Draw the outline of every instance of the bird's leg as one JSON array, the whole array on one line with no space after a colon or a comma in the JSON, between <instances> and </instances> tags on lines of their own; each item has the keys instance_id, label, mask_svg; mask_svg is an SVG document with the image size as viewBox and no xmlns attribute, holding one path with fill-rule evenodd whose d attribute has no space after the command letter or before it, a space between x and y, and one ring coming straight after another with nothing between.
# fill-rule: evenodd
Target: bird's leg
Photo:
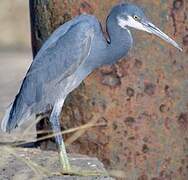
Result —
<instances>
[{"instance_id":1,"label":"bird's leg","mask_svg":"<svg viewBox=\"0 0 188 180\"><path fill-rule=\"evenodd\" d=\"M102 172L91 171L87 170L81 170L80 167L72 166L70 166L69 160L67 155L64 143L63 138L61 134L60 123L59 121L62 108L64 101L63 101L56 103L53 108L50 118L51 126L52 124L53 131L55 135L55 139L58 146L60 158L60 162L63 168L63 172L61 173L66 174L82 176L96 176L105 175L106 177L106 173Z\"/></svg>"},{"instance_id":2,"label":"bird's leg","mask_svg":"<svg viewBox=\"0 0 188 180\"><path fill-rule=\"evenodd\" d=\"M62 108L64 101L63 101L56 103L53 108L50 118L51 126L52 124L53 131L55 135L55 139L58 146L60 158L60 162L63 167L63 171L66 173L70 172L71 170L70 164L68 158L65 147L62 135L61 134L60 122L59 121Z\"/></svg>"}]
</instances>

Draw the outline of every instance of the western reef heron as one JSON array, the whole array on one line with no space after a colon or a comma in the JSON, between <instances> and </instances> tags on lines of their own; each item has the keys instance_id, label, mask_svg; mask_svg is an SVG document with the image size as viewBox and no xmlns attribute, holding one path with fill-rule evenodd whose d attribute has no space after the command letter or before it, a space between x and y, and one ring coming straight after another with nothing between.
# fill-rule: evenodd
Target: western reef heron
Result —
<instances>
[{"instance_id":1,"label":"western reef heron","mask_svg":"<svg viewBox=\"0 0 188 180\"><path fill-rule=\"evenodd\" d=\"M55 135L55 139L59 149L60 159L64 172L71 172L71 167L67 155L62 136L60 133L60 114L65 100L68 94L78 87L83 80L95 69L104 65L113 64L126 55L133 45L133 39L130 30L132 28L144 31L148 33L156 35L180 50L182 50L179 45L148 20L142 9L136 5L127 3L122 3L113 7L107 18L106 23L108 38L106 38L101 27L100 23L95 16L85 14L78 16L66 23L60 26L49 38L44 44L33 61L23 81L20 89L13 102L8 109L3 119L1 127L5 131L11 132L10 131L26 121L34 114L38 114L46 111L47 105L53 107L50 120Z\"/></svg>"}]
</instances>

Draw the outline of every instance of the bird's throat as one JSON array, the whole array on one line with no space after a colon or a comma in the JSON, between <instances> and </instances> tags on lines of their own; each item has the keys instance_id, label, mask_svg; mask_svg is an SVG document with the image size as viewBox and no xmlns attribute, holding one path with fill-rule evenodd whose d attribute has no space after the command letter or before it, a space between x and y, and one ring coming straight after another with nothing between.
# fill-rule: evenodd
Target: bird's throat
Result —
<instances>
[{"instance_id":1,"label":"bird's throat","mask_svg":"<svg viewBox=\"0 0 188 180\"><path fill-rule=\"evenodd\" d=\"M107 31L109 36L110 41L109 42L108 47L110 50L112 56L113 54L113 58L115 59L119 59L127 55L128 51L129 51L133 44L133 39L131 33L128 29L124 29L119 26L118 25L115 21L115 23L111 22L112 23L108 23L107 27Z\"/></svg>"}]
</instances>

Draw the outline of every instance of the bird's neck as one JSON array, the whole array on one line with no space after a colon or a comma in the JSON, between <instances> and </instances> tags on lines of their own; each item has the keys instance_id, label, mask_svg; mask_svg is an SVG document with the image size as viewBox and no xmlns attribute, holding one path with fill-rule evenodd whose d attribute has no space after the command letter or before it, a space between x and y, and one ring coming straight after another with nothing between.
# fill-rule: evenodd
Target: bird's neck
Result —
<instances>
[{"instance_id":1,"label":"bird's neck","mask_svg":"<svg viewBox=\"0 0 188 180\"><path fill-rule=\"evenodd\" d=\"M114 59L114 61L116 61L127 55L127 54L129 50L132 46L133 42L132 36L129 30L128 29L124 29L120 27L117 23L117 21L113 16L109 16L107 20L107 30L109 37L108 48L108 52L110 52L110 54L108 55L110 59Z\"/></svg>"}]
</instances>

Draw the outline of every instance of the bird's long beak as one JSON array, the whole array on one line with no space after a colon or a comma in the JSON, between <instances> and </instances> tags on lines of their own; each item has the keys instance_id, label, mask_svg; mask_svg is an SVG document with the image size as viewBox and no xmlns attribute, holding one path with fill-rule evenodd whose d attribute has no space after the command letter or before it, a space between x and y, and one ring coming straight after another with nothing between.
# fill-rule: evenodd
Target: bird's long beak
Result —
<instances>
[{"instance_id":1,"label":"bird's long beak","mask_svg":"<svg viewBox=\"0 0 188 180\"><path fill-rule=\"evenodd\" d=\"M167 42L177 48L181 51L182 51L182 48L173 40L158 28L153 24L151 22L145 21L147 22L142 22L143 26L147 29L147 32L154 34Z\"/></svg>"}]
</instances>

